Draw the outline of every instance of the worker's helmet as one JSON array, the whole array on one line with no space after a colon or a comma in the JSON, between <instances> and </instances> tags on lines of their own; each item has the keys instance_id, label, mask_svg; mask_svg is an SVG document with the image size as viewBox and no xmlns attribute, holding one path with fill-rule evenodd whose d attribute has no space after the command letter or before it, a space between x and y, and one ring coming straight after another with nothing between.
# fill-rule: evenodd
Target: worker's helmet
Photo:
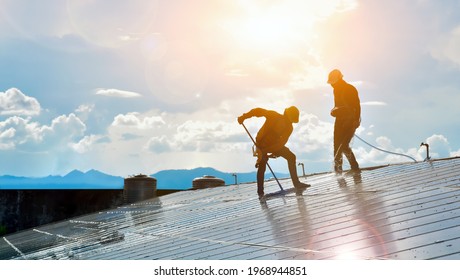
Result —
<instances>
[{"instance_id":1,"label":"worker's helmet","mask_svg":"<svg viewBox=\"0 0 460 280\"><path fill-rule=\"evenodd\" d=\"M339 69L333 69L329 74L327 83L333 85L343 78L343 76Z\"/></svg>"},{"instance_id":2,"label":"worker's helmet","mask_svg":"<svg viewBox=\"0 0 460 280\"><path fill-rule=\"evenodd\" d=\"M299 121L299 111L297 107L293 106L290 107L285 109L284 113L285 117L286 115L292 123L298 123Z\"/></svg>"}]
</instances>

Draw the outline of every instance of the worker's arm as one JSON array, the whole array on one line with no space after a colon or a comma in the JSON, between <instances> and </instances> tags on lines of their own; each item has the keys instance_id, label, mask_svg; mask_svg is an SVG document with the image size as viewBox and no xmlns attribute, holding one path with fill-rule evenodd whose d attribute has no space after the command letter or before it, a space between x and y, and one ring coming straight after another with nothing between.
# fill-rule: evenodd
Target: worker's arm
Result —
<instances>
[{"instance_id":1,"label":"worker's arm","mask_svg":"<svg viewBox=\"0 0 460 280\"><path fill-rule=\"evenodd\" d=\"M261 108L255 108L249 111L250 112L245 113L238 117L238 123L241 124L247 119L253 117L266 117L269 112L268 110Z\"/></svg>"}]
</instances>

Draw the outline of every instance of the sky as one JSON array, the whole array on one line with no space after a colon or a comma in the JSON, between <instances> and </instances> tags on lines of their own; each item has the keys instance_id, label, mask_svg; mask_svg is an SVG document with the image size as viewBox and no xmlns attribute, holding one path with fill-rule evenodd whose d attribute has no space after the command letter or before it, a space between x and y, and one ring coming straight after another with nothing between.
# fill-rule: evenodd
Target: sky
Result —
<instances>
[{"instance_id":1,"label":"sky","mask_svg":"<svg viewBox=\"0 0 460 280\"><path fill-rule=\"evenodd\" d=\"M212 167L225 172L250 172L255 170L252 143L242 126L237 123L237 117L255 107L283 112L286 107L296 105L302 113L287 145L297 156L297 163L303 163L307 174L332 170L332 151L333 119L329 113L333 105L332 88L326 83L328 73L337 67L344 75L344 79L358 88L362 109L362 122L355 135L382 149L411 156L419 162L426 158L426 150L420 143L429 143L431 158L460 156L460 136L458 132L460 92L460 0L365 0L256 0L252 1L198 0L48 0L40 1L0 0L0 175L31 176L63 175L75 169L84 171L95 169L113 175L152 174L162 170ZM361 167L410 162L409 158L381 152L354 138L351 145ZM265 118L250 118L245 123L252 135L256 134ZM288 172L284 159L274 159L269 162L276 172Z\"/></svg>"}]
</instances>

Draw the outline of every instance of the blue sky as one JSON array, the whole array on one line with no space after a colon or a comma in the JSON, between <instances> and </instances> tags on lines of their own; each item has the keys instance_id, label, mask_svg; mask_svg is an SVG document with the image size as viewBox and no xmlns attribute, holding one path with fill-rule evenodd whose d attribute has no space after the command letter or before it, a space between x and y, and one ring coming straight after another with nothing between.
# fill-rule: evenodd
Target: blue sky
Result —
<instances>
[{"instance_id":1,"label":"blue sky","mask_svg":"<svg viewBox=\"0 0 460 280\"><path fill-rule=\"evenodd\" d=\"M332 90L326 82L328 72L335 67L341 69L346 80L358 88L362 105L362 123L356 134L370 143L393 152L405 153L419 160L425 159L425 150L420 147L421 142L429 142L431 157L436 158L460 155L460 135L458 131L460 92L460 1L410 0L403 1L315 0L262 1L184 0L163 1L61 0L27 1L0 0L0 174L31 176L62 175L74 169L83 170L96 169L113 175L126 176L139 173L151 174L161 170L209 166L227 172L246 172L255 170L250 140L235 118L256 106L280 111L294 104L301 110L301 117L288 144L308 173L331 170L333 118L328 114L333 105ZM352 146L362 167L409 161L405 158L378 152L354 138ZM255 118L244 122L254 135L263 120ZM280 173L288 170L283 159L272 160L272 167Z\"/></svg>"}]
</instances>

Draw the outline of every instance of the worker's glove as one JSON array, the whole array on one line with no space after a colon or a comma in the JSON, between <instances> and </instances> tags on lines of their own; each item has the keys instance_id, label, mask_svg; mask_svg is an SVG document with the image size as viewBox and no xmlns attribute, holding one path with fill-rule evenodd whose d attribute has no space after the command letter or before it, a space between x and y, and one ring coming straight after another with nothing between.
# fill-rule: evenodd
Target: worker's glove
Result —
<instances>
[{"instance_id":1,"label":"worker's glove","mask_svg":"<svg viewBox=\"0 0 460 280\"><path fill-rule=\"evenodd\" d=\"M244 120L248 117L245 116L245 114L242 115L237 118L239 124L243 124Z\"/></svg>"},{"instance_id":2,"label":"worker's glove","mask_svg":"<svg viewBox=\"0 0 460 280\"><path fill-rule=\"evenodd\" d=\"M332 117L336 117L337 115L338 110L339 108L338 107L334 107L330 112L330 114Z\"/></svg>"}]
</instances>

